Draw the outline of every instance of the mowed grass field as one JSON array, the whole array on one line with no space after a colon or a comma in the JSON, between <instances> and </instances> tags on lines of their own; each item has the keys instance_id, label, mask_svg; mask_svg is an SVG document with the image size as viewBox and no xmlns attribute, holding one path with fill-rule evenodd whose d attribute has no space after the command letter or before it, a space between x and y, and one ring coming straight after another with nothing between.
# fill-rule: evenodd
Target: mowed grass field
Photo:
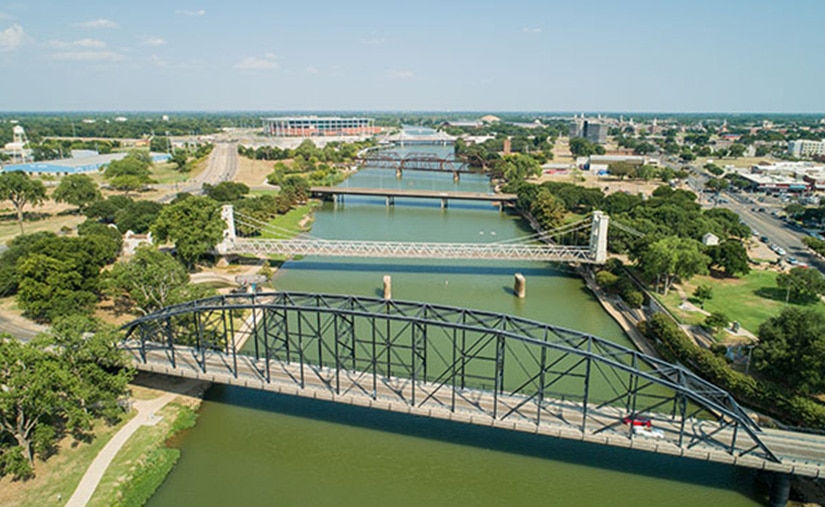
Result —
<instances>
[{"instance_id":1,"label":"mowed grass field","mask_svg":"<svg viewBox=\"0 0 825 507\"><path fill-rule=\"evenodd\" d=\"M712 289L713 297L704 303L704 309L709 312L722 312L733 321L737 321L747 330L756 333L760 324L770 318L779 314L785 306L785 291L776 286L776 272L767 270L752 270L749 275L739 278L717 278L709 276L695 276L683 285L684 292L693 303L698 305L698 301L691 295L698 285L709 285ZM681 299L677 291L673 290L667 296L660 298L675 315L687 324L698 324L704 322L705 317L697 312L686 312L678 309ZM825 315L825 303L819 302L805 306L789 303L793 306L815 309Z\"/></svg>"}]
</instances>

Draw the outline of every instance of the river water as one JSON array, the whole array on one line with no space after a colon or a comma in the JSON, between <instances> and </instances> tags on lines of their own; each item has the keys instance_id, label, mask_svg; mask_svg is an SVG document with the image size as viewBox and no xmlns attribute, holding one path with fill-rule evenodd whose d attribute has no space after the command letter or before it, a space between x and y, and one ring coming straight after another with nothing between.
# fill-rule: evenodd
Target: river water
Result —
<instances>
[{"instance_id":1,"label":"river water","mask_svg":"<svg viewBox=\"0 0 825 507\"><path fill-rule=\"evenodd\" d=\"M179 463L149 503L151 507L184 505L433 506L565 505L658 506L709 505L742 506L756 505L752 471L638 452L381 412L218 385L208 392L196 426L176 441L183 452ZM560 267L537 262L430 261L311 258L285 263L272 283L280 290L381 296L383 275L392 275L393 299L431 302L514 314L595 334L629 346L626 336L589 293L581 281ZM396 199L395 207L385 207L383 199L347 197L343 205L326 204L317 212L311 235L329 239L366 239L422 241L488 242L509 240L531 234L517 217L503 213L488 204L453 203L444 211L437 202ZM483 176L466 175L456 184L449 174L406 171L400 180L392 170L365 169L344 182L346 186L488 192L490 182ZM513 276L518 271L527 278L527 298L518 300L512 292Z\"/></svg>"}]
</instances>

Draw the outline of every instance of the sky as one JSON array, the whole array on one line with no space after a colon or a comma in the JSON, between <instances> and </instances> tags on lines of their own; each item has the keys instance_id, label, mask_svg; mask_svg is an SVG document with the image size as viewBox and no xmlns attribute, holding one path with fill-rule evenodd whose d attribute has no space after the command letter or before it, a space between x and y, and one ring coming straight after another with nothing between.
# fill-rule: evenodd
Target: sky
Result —
<instances>
[{"instance_id":1,"label":"sky","mask_svg":"<svg viewBox=\"0 0 825 507\"><path fill-rule=\"evenodd\" d=\"M825 67L823 63L825 0L590 0L586 1L528 0L492 1L438 0L331 1L95 0L33 0L0 2L0 111L451 111L772 112L817 113L825 111Z\"/></svg>"}]
</instances>

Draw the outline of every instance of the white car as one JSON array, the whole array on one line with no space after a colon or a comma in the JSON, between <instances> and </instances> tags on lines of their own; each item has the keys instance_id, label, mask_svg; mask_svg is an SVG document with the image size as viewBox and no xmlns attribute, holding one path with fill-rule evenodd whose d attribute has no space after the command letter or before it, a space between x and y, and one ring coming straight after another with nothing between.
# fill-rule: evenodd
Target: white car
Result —
<instances>
[{"instance_id":1,"label":"white car","mask_svg":"<svg viewBox=\"0 0 825 507\"><path fill-rule=\"evenodd\" d=\"M649 438L660 439L664 438L664 431L657 429L653 429L641 426L634 426L633 431L635 435L647 437Z\"/></svg>"}]
</instances>

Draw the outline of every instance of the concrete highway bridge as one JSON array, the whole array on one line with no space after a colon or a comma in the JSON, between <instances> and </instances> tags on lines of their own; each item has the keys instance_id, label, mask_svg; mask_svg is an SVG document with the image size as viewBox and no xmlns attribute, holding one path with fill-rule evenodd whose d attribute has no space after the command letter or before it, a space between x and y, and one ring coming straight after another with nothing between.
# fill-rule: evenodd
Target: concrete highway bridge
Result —
<instances>
[{"instance_id":1,"label":"concrete highway bridge","mask_svg":"<svg viewBox=\"0 0 825 507\"><path fill-rule=\"evenodd\" d=\"M785 505L791 475L819 478L825 477L825 436L761 429L732 396L686 369L592 335L509 315L439 305L342 295L277 292L227 295L172 306L129 323L121 347L130 353L140 370L378 409L593 443L757 469L773 473L772 505Z\"/></svg>"},{"instance_id":2,"label":"concrete highway bridge","mask_svg":"<svg viewBox=\"0 0 825 507\"><path fill-rule=\"evenodd\" d=\"M405 189L386 189L351 187L336 187L314 186L310 188L310 196L338 202L342 202L345 195L384 197L387 206L394 205L396 197L405 198L434 199L441 200L441 208L447 208L450 200L475 201L496 203L500 206L506 204L513 205L519 197L515 194L449 191L417 190Z\"/></svg>"}]
</instances>

